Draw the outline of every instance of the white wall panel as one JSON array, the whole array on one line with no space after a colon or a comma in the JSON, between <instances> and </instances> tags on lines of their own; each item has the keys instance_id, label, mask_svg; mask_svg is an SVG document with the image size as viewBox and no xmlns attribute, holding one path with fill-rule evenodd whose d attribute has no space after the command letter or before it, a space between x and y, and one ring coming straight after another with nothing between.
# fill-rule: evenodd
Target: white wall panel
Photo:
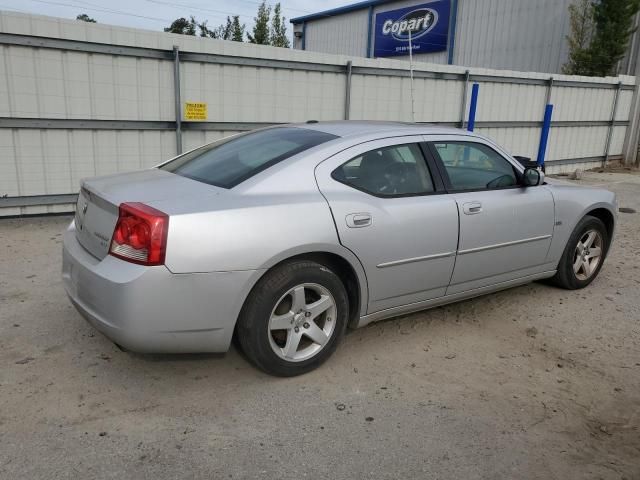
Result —
<instances>
[{"instance_id":1,"label":"white wall panel","mask_svg":"<svg viewBox=\"0 0 640 480\"><path fill-rule=\"evenodd\" d=\"M630 116L630 112L633 98L633 91L629 90L620 90L615 120L618 121L624 121L628 120Z\"/></svg>"},{"instance_id":2,"label":"white wall panel","mask_svg":"<svg viewBox=\"0 0 640 480\"><path fill-rule=\"evenodd\" d=\"M15 46L3 46L1 52L4 61L0 61L0 77L4 80L0 89L0 116L12 117L129 120L173 120L173 89L172 62L157 60L63 51Z\"/></svg>"},{"instance_id":3,"label":"white wall panel","mask_svg":"<svg viewBox=\"0 0 640 480\"><path fill-rule=\"evenodd\" d=\"M626 127L620 126L615 126L613 131L609 155L621 155L623 152L623 148L625 137Z\"/></svg>"},{"instance_id":4,"label":"white wall panel","mask_svg":"<svg viewBox=\"0 0 640 480\"><path fill-rule=\"evenodd\" d=\"M551 102L554 106L553 119L558 121L577 120L610 121L615 93L615 89L580 88L555 86L552 91Z\"/></svg>"},{"instance_id":5,"label":"white wall panel","mask_svg":"<svg viewBox=\"0 0 640 480\"><path fill-rule=\"evenodd\" d=\"M14 137L15 131L10 129L0 129L0 198L4 196L20 196L18 176L18 165Z\"/></svg>"},{"instance_id":6,"label":"white wall panel","mask_svg":"<svg viewBox=\"0 0 640 480\"><path fill-rule=\"evenodd\" d=\"M605 141L608 129L608 126L596 126L594 127L564 127L552 128L550 135L548 154L548 158L554 160L587 157L600 156L604 155Z\"/></svg>"},{"instance_id":7,"label":"white wall panel","mask_svg":"<svg viewBox=\"0 0 640 480\"><path fill-rule=\"evenodd\" d=\"M320 72L308 72L268 68L244 67L195 63L183 63L181 70L182 97L184 101L208 103L208 120L220 122L271 122L304 121L310 119L324 120L342 118L343 114L346 82L343 74Z\"/></svg>"},{"instance_id":8,"label":"white wall panel","mask_svg":"<svg viewBox=\"0 0 640 480\"><path fill-rule=\"evenodd\" d=\"M50 194L63 194L77 192L81 178L151 167L175 155L175 133L167 131L118 131L19 129L0 129L0 196L24 196Z\"/></svg>"},{"instance_id":9,"label":"white wall panel","mask_svg":"<svg viewBox=\"0 0 640 480\"><path fill-rule=\"evenodd\" d=\"M546 94L546 87L542 86L502 83L480 82L476 121L541 121L543 117ZM471 94L471 88L469 88L469 99Z\"/></svg>"},{"instance_id":10,"label":"white wall panel","mask_svg":"<svg viewBox=\"0 0 640 480\"><path fill-rule=\"evenodd\" d=\"M414 99L412 107L411 90L411 79L404 77L398 77L363 75L354 75L352 81L351 104L350 119L391 120L408 122L412 121L412 108L415 109L415 122L458 122L460 118L460 107L464 87L462 82L418 78L414 79Z\"/></svg>"},{"instance_id":11,"label":"white wall panel","mask_svg":"<svg viewBox=\"0 0 640 480\"><path fill-rule=\"evenodd\" d=\"M535 160L537 156L540 134L540 128L518 127L520 128L477 128L476 131L486 136L504 148L513 155L527 156Z\"/></svg>"}]
</instances>

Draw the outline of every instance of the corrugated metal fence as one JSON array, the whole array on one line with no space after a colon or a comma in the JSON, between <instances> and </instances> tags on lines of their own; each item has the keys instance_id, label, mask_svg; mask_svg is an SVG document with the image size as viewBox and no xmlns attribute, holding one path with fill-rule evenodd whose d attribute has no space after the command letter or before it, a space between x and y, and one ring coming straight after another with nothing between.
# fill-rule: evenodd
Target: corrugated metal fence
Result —
<instances>
[{"instance_id":1,"label":"corrugated metal fence","mask_svg":"<svg viewBox=\"0 0 640 480\"><path fill-rule=\"evenodd\" d=\"M81 178L149 167L186 150L221 137L269 124L315 120L356 119L412 121L410 78L406 62L335 56L78 22L46 17L0 12L0 215L69 211ZM491 70L419 64L414 73L415 121L464 126L472 83L480 83L476 130L495 139L514 153L536 158L546 103L555 105L547 158L550 169L596 166L607 156L614 159L622 154L634 100L635 77L591 78ZM184 102L206 103L209 116L203 121L183 121Z\"/></svg>"}]
</instances>

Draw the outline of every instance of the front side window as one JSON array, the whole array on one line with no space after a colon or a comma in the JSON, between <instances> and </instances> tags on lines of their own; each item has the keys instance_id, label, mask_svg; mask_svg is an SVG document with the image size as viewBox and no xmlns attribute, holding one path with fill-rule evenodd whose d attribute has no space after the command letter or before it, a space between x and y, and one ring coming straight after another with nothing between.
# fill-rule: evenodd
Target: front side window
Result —
<instances>
[{"instance_id":1,"label":"front side window","mask_svg":"<svg viewBox=\"0 0 640 480\"><path fill-rule=\"evenodd\" d=\"M158 168L189 178L223 188L231 188L275 164L311 148L338 137L319 131L293 127L283 127L263 130L240 135L204 146L177 158Z\"/></svg>"},{"instance_id":2,"label":"front side window","mask_svg":"<svg viewBox=\"0 0 640 480\"><path fill-rule=\"evenodd\" d=\"M434 142L434 146L447 172L452 188L457 191L503 188L514 186L518 184L514 168L506 159L485 144L466 142Z\"/></svg>"},{"instance_id":3,"label":"front side window","mask_svg":"<svg viewBox=\"0 0 640 480\"><path fill-rule=\"evenodd\" d=\"M335 180L358 189L377 196L400 196L424 194L434 192L433 182L420 148L417 144L405 144L378 149L367 152L354 158L337 168L331 175Z\"/></svg>"}]
</instances>

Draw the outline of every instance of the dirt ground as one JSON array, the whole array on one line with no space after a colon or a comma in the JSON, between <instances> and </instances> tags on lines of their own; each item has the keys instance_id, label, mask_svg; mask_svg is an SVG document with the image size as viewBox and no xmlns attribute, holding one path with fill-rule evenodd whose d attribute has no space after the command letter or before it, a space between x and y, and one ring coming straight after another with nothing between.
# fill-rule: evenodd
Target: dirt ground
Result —
<instances>
[{"instance_id":1,"label":"dirt ground","mask_svg":"<svg viewBox=\"0 0 640 480\"><path fill-rule=\"evenodd\" d=\"M467 479L640 479L640 213L621 213L614 246L599 277L587 290L571 292L536 284L372 325L349 334L334 356L321 369L301 377L279 380L256 371L234 349L226 355L146 356L124 353L89 326L67 301L60 281L61 234L71 217L56 217L0 220L0 479L101 478L134 479L196 478ZM640 210L640 176L627 173L587 173L579 183L604 185L618 193L621 206Z\"/></svg>"}]
</instances>

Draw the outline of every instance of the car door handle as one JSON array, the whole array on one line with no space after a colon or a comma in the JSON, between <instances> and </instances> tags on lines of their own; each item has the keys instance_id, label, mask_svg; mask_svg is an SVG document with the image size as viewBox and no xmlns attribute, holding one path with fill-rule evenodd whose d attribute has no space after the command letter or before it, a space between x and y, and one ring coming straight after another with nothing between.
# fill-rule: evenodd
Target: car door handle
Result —
<instances>
[{"instance_id":1,"label":"car door handle","mask_svg":"<svg viewBox=\"0 0 640 480\"><path fill-rule=\"evenodd\" d=\"M354 214L349 214L345 216L346 223L349 228L360 228L370 226L372 223L372 216L368 213L352 213Z\"/></svg>"},{"instance_id":2,"label":"car door handle","mask_svg":"<svg viewBox=\"0 0 640 480\"><path fill-rule=\"evenodd\" d=\"M472 215L477 214L482 212L482 204L479 202L469 202L463 204L463 212L467 215Z\"/></svg>"}]
</instances>

